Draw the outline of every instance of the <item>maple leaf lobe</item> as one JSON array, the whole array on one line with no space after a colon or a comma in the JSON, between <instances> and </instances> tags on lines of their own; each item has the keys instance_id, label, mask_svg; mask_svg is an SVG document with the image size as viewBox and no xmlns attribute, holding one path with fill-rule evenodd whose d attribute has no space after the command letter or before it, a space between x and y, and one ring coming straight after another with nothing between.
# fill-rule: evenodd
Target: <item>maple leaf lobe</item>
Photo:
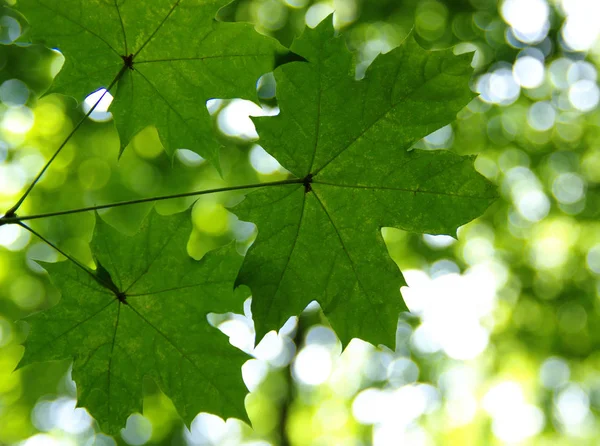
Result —
<instances>
[{"instance_id":1,"label":"maple leaf lobe","mask_svg":"<svg viewBox=\"0 0 600 446\"><path fill-rule=\"evenodd\" d=\"M423 233L454 234L457 227L480 215L496 197L493 185L474 170L472 158L459 156L447 151L428 152L410 149L415 142L454 120L456 115L473 97L468 85L472 70L469 56L455 56L451 50L427 52L410 37L398 48L377 57L361 80L355 80L353 59L342 38L336 37L330 17L313 29L308 29L291 46L292 51L307 59L308 63L282 65L274 71L280 115L254 118L261 146L297 178L302 179L302 185L252 191L234 210L239 217L257 224L258 236L245 257L237 282L248 285L253 293L252 309L258 339L270 330L280 328L287 319L303 310L310 301L317 299L344 346L355 336L375 344L393 345L399 311L407 310L399 291L405 282L398 268L389 256L381 234L382 226ZM274 222L273 215L279 215L279 222Z\"/></svg>"},{"instance_id":2,"label":"maple leaf lobe","mask_svg":"<svg viewBox=\"0 0 600 446\"><path fill-rule=\"evenodd\" d=\"M208 313L241 308L243 300L241 295L233 293L233 280L242 260L232 244L210 253L200 261L191 260L185 249L191 228L190 212L163 217L152 211L146 218L139 233L131 237L123 235L98 218L91 249L99 263L95 275L71 262L44 264L52 281L61 291L62 297L54 307L25 319L31 326L21 367L38 361L74 359L73 375L78 391L78 404L86 407L107 433L117 434L131 413L142 409L142 382L145 376L152 378L166 395L170 397L182 418L189 424L200 410L247 420L243 402L246 391L239 370L248 358L246 354L232 347L224 336L205 319Z\"/></svg>"},{"instance_id":3,"label":"maple leaf lobe","mask_svg":"<svg viewBox=\"0 0 600 446\"><path fill-rule=\"evenodd\" d=\"M171 155L182 146L196 152L219 167L219 152L221 145L206 107L197 106L212 98L241 98L256 101L256 80L275 66L295 57L274 39L257 33L251 24L216 21L214 14L230 0L155 0L151 2L132 0L126 2L66 0L20 0L18 6L31 24L25 39L58 48L65 57L64 64L47 93L59 93L69 95L80 101L95 90L117 84L111 92L114 98L110 108L124 148L138 132L149 126L156 127L165 150Z\"/></svg>"}]
</instances>

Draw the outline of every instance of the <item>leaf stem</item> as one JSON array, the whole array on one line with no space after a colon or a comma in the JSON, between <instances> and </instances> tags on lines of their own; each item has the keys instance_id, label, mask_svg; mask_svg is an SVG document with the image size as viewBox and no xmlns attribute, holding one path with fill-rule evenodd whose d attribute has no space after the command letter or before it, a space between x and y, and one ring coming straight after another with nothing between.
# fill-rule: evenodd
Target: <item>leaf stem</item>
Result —
<instances>
[{"instance_id":1,"label":"leaf stem","mask_svg":"<svg viewBox=\"0 0 600 446\"><path fill-rule=\"evenodd\" d=\"M53 243L43 236L34 230L29 226L21 222L17 222L17 224L36 236L48 245L64 256L82 270L95 280L99 285L107 289L116 295L118 290L115 290L111 284L107 283L92 270L87 267L81 263L76 259L65 252Z\"/></svg>"},{"instance_id":2,"label":"leaf stem","mask_svg":"<svg viewBox=\"0 0 600 446\"><path fill-rule=\"evenodd\" d=\"M75 209L23 216L11 215L8 212L4 217L0 218L0 224L19 224L23 221L63 215L75 214L83 212L99 210L144 203L160 201L171 199L197 196L215 193L249 189L263 187L268 187L293 184L303 184L303 179L290 179L286 180L225 187L168 195L145 198L87 207Z\"/></svg>"},{"instance_id":3,"label":"leaf stem","mask_svg":"<svg viewBox=\"0 0 600 446\"><path fill-rule=\"evenodd\" d=\"M92 113L110 89L112 89L122 76L128 66L124 65L101 96L70 132L52 156L46 163L14 206L9 209L5 215L14 216L16 212L46 171L62 150L81 126Z\"/></svg>"},{"instance_id":4,"label":"leaf stem","mask_svg":"<svg viewBox=\"0 0 600 446\"><path fill-rule=\"evenodd\" d=\"M43 236L29 226L21 222L17 222L17 224L36 236L40 239L45 243L54 249L65 257L72 262L81 269L93 277L97 280L99 279L92 271L73 257L68 254L61 249L53 243Z\"/></svg>"}]
</instances>

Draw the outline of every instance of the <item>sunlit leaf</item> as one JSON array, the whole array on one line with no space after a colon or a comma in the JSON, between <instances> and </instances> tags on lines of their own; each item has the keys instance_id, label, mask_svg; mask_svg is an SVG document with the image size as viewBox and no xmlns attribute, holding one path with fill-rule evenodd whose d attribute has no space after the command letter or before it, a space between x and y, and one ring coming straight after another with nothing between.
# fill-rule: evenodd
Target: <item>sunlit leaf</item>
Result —
<instances>
[{"instance_id":1,"label":"sunlit leaf","mask_svg":"<svg viewBox=\"0 0 600 446\"><path fill-rule=\"evenodd\" d=\"M218 22L214 14L231 0L154 0L150 2L139 0L95 0L83 2L79 0L19 0L18 8L32 24L27 38L59 49L65 56L64 65L50 91L72 95L78 100L101 87L108 87L116 78L118 85L111 93L116 96L111 109L121 136L121 143L124 148L133 135L148 125L155 125L169 154L178 148L188 148L218 163L218 144L214 137L210 119L205 103L208 99L238 97L255 100L257 78L273 68L277 56L287 51L273 39L258 34L250 24Z\"/></svg>"},{"instance_id":2,"label":"sunlit leaf","mask_svg":"<svg viewBox=\"0 0 600 446\"><path fill-rule=\"evenodd\" d=\"M332 20L328 19L295 41L291 49L310 62L282 65L275 72L281 114L277 117L255 119L262 146L286 168L305 183L258 190L250 194L235 210L240 217L258 224L258 237L245 259L237 281L252 288L254 317L258 336L281 326L288 317L302 311L309 302L317 299L344 344L355 336L373 343L393 344L399 311L406 309L398 289L405 283L398 269L387 253L380 229L386 226L417 232L455 235L457 227L479 216L497 198L494 187L473 169L473 157L461 157L447 151L407 151L415 142L452 121L458 111L474 97L467 84L471 74L470 54L457 56L450 51L426 52L411 37L395 50L376 59L363 80L354 80L352 58L342 39L333 37Z\"/></svg>"},{"instance_id":3,"label":"sunlit leaf","mask_svg":"<svg viewBox=\"0 0 600 446\"><path fill-rule=\"evenodd\" d=\"M199 263L188 256L186 247L191 228L189 212L163 218L153 211L145 220L139 233L132 237L125 236L98 219L92 247L98 266L93 275L71 262L42 265L47 269L54 284L61 290L62 298L55 307L26 319L32 325L21 366L35 362L74 358L73 377L77 384L79 404L86 407L105 431L114 434L123 426L130 413L142 411L142 379L149 375L173 401L183 419L189 424L199 411L207 411L225 417L246 418L243 400L246 390L241 378L240 368L248 356L230 345L226 337L207 323L206 315L210 312L224 312L241 307L240 294L233 292L233 279L242 259L231 244L208 254Z\"/></svg>"}]
</instances>

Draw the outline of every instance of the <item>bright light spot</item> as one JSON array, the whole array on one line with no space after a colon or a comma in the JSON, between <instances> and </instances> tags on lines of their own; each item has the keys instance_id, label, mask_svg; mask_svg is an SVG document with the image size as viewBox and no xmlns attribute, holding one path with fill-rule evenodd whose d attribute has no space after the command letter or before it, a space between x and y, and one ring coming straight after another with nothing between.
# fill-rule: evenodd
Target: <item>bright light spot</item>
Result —
<instances>
[{"instance_id":1,"label":"bright light spot","mask_svg":"<svg viewBox=\"0 0 600 446\"><path fill-rule=\"evenodd\" d=\"M374 425L373 432L373 446L395 446L399 445L422 446L429 446L433 444L433 439L429 433L421 426L414 424L410 426L405 426L392 423Z\"/></svg>"},{"instance_id":2,"label":"bright light spot","mask_svg":"<svg viewBox=\"0 0 600 446\"><path fill-rule=\"evenodd\" d=\"M87 96L82 105L84 113L89 113L96 103L96 106L89 116L90 120L101 122L107 121L112 118L112 114L108 110L113 100L113 96L105 89L103 88L94 92Z\"/></svg>"},{"instance_id":3,"label":"bright light spot","mask_svg":"<svg viewBox=\"0 0 600 446\"><path fill-rule=\"evenodd\" d=\"M543 191L541 184L535 174L528 168L522 166L518 166L510 169L506 172L505 181L510 188L512 199L515 206L520 215L530 222L538 222L547 216L550 209L550 201Z\"/></svg>"},{"instance_id":4,"label":"bright light spot","mask_svg":"<svg viewBox=\"0 0 600 446\"><path fill-rule=\"evenodd\" d=\"M305 22L309 27L314 28L323 20L335 11L329 4L325 3L316 3L309 8L306 13L305 18Z\"/></svg>"},{"instance_id":5,"label":"bright light spot","mask_svg":"<svg viewBox=\"0 0 600 446\"><path fill-rule=\"evenodd\" d=\"M419 352L424 353L435 353L441 349L441 345L438 343L434 333L431 333L431 327L422 324L414 331L412 336L411 341L413 345Z\"/></svg>"},{"instance_id":6,"label":"bright light spot","mask_svg":"<svg viewBox=\"0 0 600 446\"><path fill-rule=\"evenodd\" d=\"M364 364L369 361L370 355L374 347L372 345L354 338L348 345L341 355L337 359L338 366L333 370L328 384L332 391L346 400L353 398L361 388L363 381L363 376Z\"/></svg>"},{"instance_id":7,"label":"bright light spot","mask_svg":"<svg viewBox=\"0 0 600 446\"><path fill-rule=\"evenodd\" d=\"M7 165L0 165L0 189L3 195L8 195L8 196L17 194L25 185L26 181L26 171L19 164L9 164Z\"/></svg>"},{"instance_id":8,"label":"bright light spot","mask_svg":"<svg viewBox=\"0 0 600 446\"><path fill-rule=\"evenodd\" d=\"M572 66L573 66L573 61L569 59L563 57L555 60L551 63L549 68L550 76L552 82L556 87L560 89L564 89L568 87L572 82L570 82L568 75Z\"/></svg>"},{"instance_id":9,"label":"bright light spot","mask_svg":"<svg viewBox=\"0 0 600 446\"><path fill-rule=\"evenodd\" d=\"M229 337L229 342L234 346L247 353L251 353L253 350L253 332L252 328L246 319L246 318L235 317L219 324L218 328Z\"/></svg>"},{"instance_id":10,"label":"bright light spot","mask_svg":"<svg viewBox=\"0 0 600 446\"><path fill-rule=\"evenodd\" d=\"M550 202L545 194L539 190L532 190L524 192L517 200L516 207L519 213L527 220L531 222L538 222L547 216L550 209Z\"/></svg>"},{"instance_id":11,"label":"bright light spot","mask_svg":"<svg viewBox=\"0 0 600 446\"><path fill-rule=\"evenodd\" d=\"M237 241L245 243L245 242L249 242L256 232L256 227L253 223L241 221L237 216L233 215L230 224L230 230L234 236ZM243 255L248 248L245 244L241 249L245 251L239 253Z\"/></svg>"},{"instance_id":12,"label":"bright light spot","mask_svg":"<svg viewBox=\"0 0 600 446\"><path fill-rule=\"evenodd\" d=\"M19 22L13 17L7 15L0 17L0 43L5 44L12 44L21 34L21 26Z\"/></svg>"},{"instance_id":13,"label":"bright light spot","mask_svg":"<svg viewBox=\"0 0 600 446\"><path fill-rule=\"evenodd\" d=\"M279 331L279 335L284 338L286 337L291 338L295 332L296 328L297 328L298 318L297 316L293 316L288 318L288 319L280 329Z\"/></svg>"},{"instance_id":14,"label":"bright light spot","mask_svg":"<svg viewBox=\"0 0 600 446\"><path fill-rule=\"evenodd\" d=\"M1 163L5 162L8 154L9 149L8 144L2 141L0 141L0 163Z\"/></svg>"},{"instance_id":15,"label":"bright light spot","mask_svg":"<svg viewBox=\"0 0 600 446\"><path fill-rule=\"evenodd\" d=\"M432 396L430 386L410 384L394 390L383 390L371 388L361 391L355 398L352 405L352 412L357 421L363 424L393 425L403 430L422 415L437 402L437 394Z\"/></svg>"},{"instance_id":16,"label":"bright light spot","mask_svg":"<svg viewBox=\"0 0 600 446\"><path fill-rule=\"evenodd\" d=\"M571 427L582 424L590 413L589 398L585 391L575 384L570 384L569 386L561 391L555 399L556 410L556 414L560 422Z\"/></svg>"},{"instance_id":17,"label":"bright light spot","mask_svg":"<svg viewBox=\"0 0 600 446\"><path fill-rule=\"evenodd\" d=\"M0 85L0 101L11 107L17 107L25 105L29 96L29 90L26 84L18 79L8 79Z\"/></svg>"},{"instance_id":18,"label":"bright light spot","mask_svg":"<svg viewBox=\"0 0 600 446\"><path fill-rule=\"evenodd\" d=\"M486 102L508 106L518 99L520 92L520 87L514 79L512 69L505 67L495 70L491 73L487 73L479 77L476 86L476 91L481 94L481 98Z\"/></svg>"},{"instance_id":19,"label":"bright light spot","mask_svg":"<svg viewBox=\"0 0 600 446\"><path fill-rule=\"evenodd\" d=\"M268 153L259 145L254 145L250 152L250 161L254 169L261 174L268 175L276 173L283 173L287 171L281 166L277 160Z\"/></svg>"},{"instance_id":20,"label":"bright light spot","mask_svg":"<svg viewBox=\"0 0 600 446\"><path fill-rule=\"evenodd\" d=\"M388 365L387 370L387 379L393 386L397 387L415 382L418 378L419 374L419 368L414 362L407 358L397 358Z\"/></svg>"},{"instance_id":21,"label":"bright light spot","mask_svg":"<svg viewBox=\"0 0 600 446\"><path fill-rule=\"evenodd\" d=\"M293 367L294 376L303 383L309 385L319 385L325 382L329 377L331 373L333 365L330 350L323 346L314 344L305 346L299 353L294 362Z\"/></svg>"},{"instance_id":22,"label":"bright light spot","mask_svg":"<svg viewBox=\"0 0 600 446\"><path fill-rule=\"evenodd\" d=\"M93 437L93 441L92 445L95 446L117 446L116 443L114 439L104 434L97 434Z\"/></svg>"},{"instance_id":23,"label":"bright light spot","mask_svg":"<svg viewBox=\"0 0 600 446\"><path fill-rule=\"evenodd\" d=\"M187 166L192 167L198 166L205 162L205 159L198 154L190 150L186 149L178 149L175 153L176 157L181 161L181 163Z\"/></svg>"},{"instance_id":24,"label":"bright light spot","mask_svg":"<svg viewBox=\"0 0 600 446\"><path fill-rule=\"evenodd\" d=\"M431 248L436 249L443 249L448 247L452 245L456 242L456 239L450 236L446 235L436 235L424 234L423 237L424 242Z\"/></svg>"},{"instance_id":25,"label":"bright light spot","mask_svg":"<svg viewBox=\"0 0 600 446\"><path fill-rule=\"evenodd\" d=\"M152 433L152 425L150 421L141 414L133 414L128 417L125 428L121 430L121 435L125 441L131 445L136 446L142 445L150 440Z\"/></svg>"},{"instance_id":26,"label":"bright light spot","mask_svg":"<svg viewBox=\"0 0 600 446\"><path fill-rule=\"evenodd\" d=\"M600 24L597 19L600 14L600 3L596 0L562 0L562 8L566 16L566 20L562 30L562 35L565 42L572 50L579 51L588 51L596 42L600 33Z\"/></svg>"},{"instance_id":27,"label":"bright light spot","mask_svg":"<svg viewBox=\"0 0 600 446\"><path fill-rule=\"evenodd\" d=\"M538 434L544 426L545 420L543 412L537 407L531 404L524 404L510 408L494 417L492 427L494 435L503 441L511 443L521 442Z\"/></svg>"},{"instance_id":28,"label":"bright light spot","mask_svg":"<svg viewBox=\"0 0 600 446\"><path fill-rule=\"evenodd\" d=\"M28 243L30 239L30 234L27 230L17 225L13 224L11 225L4 225L0 227L0 245L6 248L11 251L17 251L23 249Z\"/></svg>"},{"instance_id":29,"label":"bright light spot","mask_svg":"<svg viewBox=\"0 0 600 446\"><path fill-rule=\"evenodd\" d=\"M477 412L478 406L477 400L475 396L476 387L478 383L478 376L474 369L465 365L461 365L452 367L443 372L439 379L439 387L444 396L445 404L445 411L451 425L456 426L462 426L471 422Z\"/></svg>"},{"instance_id":30,"label":"bright light spot","mask_svg":"<svg viewBox=\"0 0 600 446\"><path fill-rule=\"evenodd\" d=\"M580 80L589 80L595 82L597 81L597 72L595 66L590 63L586 61L577 61L570 66L567 73L567 79L570 84L572 84Z\"/></svg>"},{"instance_id":31,"label":"bright light spot","mask_svg":"<svg viewBox=\"0 0 600 446\"><path fill-rule=\"evenodd\" d=\"M540 368L540 380L543 386L550 389L556 389L561 387L568 382L570 375L570 370L568 364L562 358L551 357L544 361L544 362Z\"/></svg>"},{"instance_id":32,"label":"bright light spot","mask_svg":"<svg viewBox=\"0 0 600 446\"><path fill-rule=\"evenodd\" d=\"M594 81L588 80L579 80L570 87L568 95L570 103L577 109L583 112L587 112L593 110L598 104L600 100L600 90Z\"/></svg>"},{"instance_id":33,"label":"bright light spot","mask_svg":"<svg viewBox=\"0 0 600 446\"><path fill-rule=\"evenodd\" d=\"M577 235L576 231L568 230L573 227L567 222L556 222L553 224L539 227L539 232L535 236L535 241L531 247L530 260L533 266L540 270L547 270L561 267L566 263Z\"/></svg>"},{"instance_id":34,"label":"bright light spot","mask_svg":"<svg viewBox=\"0 0 600 446\"><path fill-rule=\"evenodd\" d=\"M211 114L212 115L218 111L223 104L224 101L221 99L208 99L206 103L206 107L210 115Z\"/></svg>"},{"instance_id":35,"label":"bright light spot","mask_svg":"<svg viewBox=\"0 0 600 446\"><path fill-rule=\"evenodd\" d=\"M442 275L447 274L452 274L450 273L458 274L460 273L460 269L456 263L450 260L446 259L442 259L433 263L430 268L429 273L432 278L435 278Z\"/></svg>"},{"instance_id":36,"label":"bright light spot","mask_svg":"<svg viewBox=\"0 0 600 446\"><path fill-rule=\"evenodd\" d=\"M56 426L64 431L74 435L80 434L89 429L92 423L92 419L85 409L81 408L76 408L76 400L68 398L61 398L52 403L51 411L56 419Z\"/></svg>"},{"instance_id":37,"label":"bright light spot","mask_svg":"<svg viewBox=\"0 0 600 446\"><path fill-rule=\"evenodd\" d=\"M513 443L522 441L539 433L543 427L545 422L543 413L539 408L526 402L523 393L521 386L516 382L506 381L495 386L487 392L482 401L484 409L493 417L492 429L497 438L503 441Z\"/></svg>"},{"instance_id":38,"label":"bright light spot","mask_svg":"<svg viewBox=\"0 0 600 446\"><path fill-rule=\"evenodd\" d=\"M560 267L564 265L568 256L570 247L564 239L560 235L554 236L550 234L535 241L531 251L531 262L537 269L546 270Z\"/></svg>"},{"instance_id":39,"label":"bright light spot","mask_svg":"<svg viewBox=\"0 0 600 446\"><path fill-rule=\"evenodd\" d=\"M447 355L455 359L466 360L476 358L486 347L489 340L488 332L481 324L481 319L490 313L494 307L497 286L499 286L499 279L489 267L482 265L470 268L464 276L453 273L442 275L433 279L420 271L405 271L405 277L409 286L401 289L402 294L411 312L421 316L422 323L415 332L413 340L418 348L424 347L427 352L435 351L437 347L443 349Z\"/></svg>"},{"instance_id":40,"label":"bright light spot","mask_svg":"<svg viewBox=\"0 0 600 446\"><path fill-rule=\"evenodd\" d=\"M307 344L314 344L326 346L333 348L338 345L338 340L336 335L334 331L327 327L320 325L312 326L306 335L305 342Z\"/></svg>"},{"instance_id":41,"label":"bright light spot","mask_svg":"<svg viewBox=\"0 0 600 446\"><path fill-rule=\"evenodd\" d=\"M549 27L548 16L549 18L549 7L545 0L505 0L502 5L501 10L502 15L507 23L511 26L516 37L520 40L526 43L533 43L541 41L545 37Z\"/></svg>"},{"instance_id":42,"label":"bright light spot","mask_svg":"<svg viewBox=\"0 0 600 446\"><path fill-rule=\"evenodd\" d=\"M535 102L529 109L528 115L527 117L529 125L534 129L538 131L547 131L554 125L556 118L556 112L553 106L547 102Z\"/></svg>"},{"instance_id":43,"label":"bright light spot","mask_svg":"<svg viewBox=\"0 0 600 446\"><path fill-rule=\"evenodd\" d=\"M387 367L392 361L394 357L391 353L384 351L377 351L373 349L368 356L367 362L364 364L362 373L369 381L382 381L386 379L387 375Z\"/></svg>"},{"instance_id":44,"label":"bright light spot","mask_svg":"<svg viewBox=\"0 0 600 446\"><path fill-rule=\"evenodd\" d=\"M75 446L75 441L64 438L56 438L48 434L38 434L29 438L20 445L23 446Z\"/></svg>"},{"instance_id":45,"label":"bright light spot","mask_svg":"<svg viewBox=\"0 0 600 446\"><path fill-rule=\"evenodd\" d=\"M471 265L474 265L485 262L493 258L495 250L492 241L484 237L476 236L468 239L463 248L463 256L466 262Z\"/></svg>"},{"instance_id":46,"label":"bright light spot","mask_svg":"<svg viewBox=\"0 0 600 446\"><path fill-rule=\"evenodd\" d=\"M351 23L355 20L357 13L357 7L356 0L333 0L333 10L335 11L334 18L334 27L339 28L347 24Z\"/></svg>"},{"instance_id":47,"label":"bright light spot","mask_svg":"<svg viewBox=\"0 0 600 446\"><path fill-rule=\"evenodd\" d=\"M267 375L269 369L266 363L262 361L256 359L253 359L246 361L242 367L242 376L245 384L249 391L252 392L258 389L259 385L263 382Z\"/></svg>"},{"instance_id":48,"label":"bright light spot","mask_svg":"<svg viewBox=\"0 0 600 446\"><path fill-rule=\"evenodd\" d=\"M34 114L29 108L25 106L14 107L7 110L3 115L1 127L6 131L17 134L25 134L33 127L34 121Z\"/></svg>"},{"instance_id":49,"label":"bright light spot","mask_svg":"<svg viewBox=\"0 0 600 446\"><path fill-rule=\"evenodd\" d=\"M580 176L574 173L561 173L554 179L552 186L552 192L559 202L566 204L572 204L582 199L585 192L585 186L584 182Z\"/></svg>"},{"instance_id":50,"label":"bright light spot","mask_svg":"<svg viewBox=\"0 0 600 446\"><path fill-rule=\"evenodd\" d=\"M390 393L392 410L386 413L386 418L390 421L398 422L402 424L407 425L425 413L427 406L427 400L428 396L420 386L416 385L406 385Z\"/></svg>"},{"instance_id":51,"label":"bright light spot","mask_svg":"<svg viewBox=\"0 0 600 446\"><path fill-rule=\"evenodd\" d=\"M465 395L460 398L454 398L446 402L445 406L445 410L450 422L454 426L463 426L469 424L473 419L477 413L478 407L476 398L471 395Z\"/></svg>"},{"instance_id":52,"label":"bright light spot","mask_svg":"<svg viewBox=\"0 0 600 446\"><path fill-rule=\"evenodd\" d=\"M81 408L76 408L76 400L66 397L61 397L53 401L41 401L36 404L33 410L32 416L32 420L34 424L39 430L50 431L56 428L73 435L79 435L91 428L92 423L92 419L85 409Z\"/></svg>"},{"instance_id":53,"label":"bright light spot","mask_svg":"<svg viewBox=\"0 0 600 446\"><path fill-rule=\"evenodd\" d=\"M378 389L370 388L360 392L355 398L352 405L352 410L354 418L360 423L365 424L375 424L385 417L389 398L386 392Z\"/></svg>"},{"instance_id":54,"label":"bright light spot","mask_svg":"<svg viewBox=\"0 0 600 446\"><path fill-rule=\"evenodd\" d=\"M538 59L531 56L526 56L518 58L513 67L513 73L516 80L523 88L535 88L540 86L544 80L544 64Z\"/></svg>"},{"instance_id":55,"label":"bright light spot","mask_svg":"<svg viewBox=\"0 0 600 446\"><path fill-rule=\"evenodd\" d=\"M191 424L190 429L191 439L194 444L209 445L214 445L223 444L227 435L227 423L218 416L206 413L199 413L194 419Z\"/></svg>"},{"instance_id":56,"label":"bright light spot","mask_svg":"<svg viewBox=\"0 0 600 446\"><path fill-rule=\"evenodd\" d=\"M33 409L31 414L31 418L33 423L36 428L42 431L48 431L52 430L55 426L55 419L54 415L51 410L52 406L52 401L43 400L37 402Z\"/></svg>"},{"instance_id":57,"label":"bright light spot","mask_svg":"<svg viewBox=\"0 0 600 446\"><path fill-rule=\"evenodd\" d=\"M492 415L506 410L513 405L524 403L524 397L522 389L518 382L507 381L496 385L487 392L482 401L483 406L486 411Z\"/></svg>"},{"instance_id":58,"label":"bright light spot","mask_svg":"<svg viewBox=\"0 0 600 446\"><path fill-rule=\"evenodd\" d=\"M292 359L295 353L295 344L286 336L279 335L274 331L268 332L256 347L253 354L256 358L266 362L275 367L283 367L288 365Z\"/></svg>"},{"instance_id":59,"label":"bright light spot","mask_svg":"<svg viewBox=\"0 0 600 446\"><path fill-rule=\"evenodd\" d=\"M259 359L267 362L275 360L281 353L283 348L283 342L280 336L274 331L269 331L264 337L256 347L254 351L254 356Z\"/></svg>"},{"instance_id":60,"label":"bright light spot","mask_svg":"<svg viewBox=\"0 0 600 446\"><path fill-rule=\"evenodd\" d=\"M448 147L451 143L453 135L453 130L451 125L447 125L432 133L424 138L425 143L432 148L441 148Z\"/></svg>"},{"instance_id":61,"label":"bright light spot","mask_svg":"<svg viewBox=\"0 0 600 446\"><path fill-rule=\"evenodd\" d=\"M589 269L595 273L600 275L600 244L597 244L589 249L586 259L587 263Z\"/></svg>"},{"instance_id":62,"label":"bright light spot","mask_svg":"<svg viewBox=\"0 0 600 446\"><path fill-rule=\"evenodd\" d=\"M276 114L276 111L269 111L260 107L251 101L237 99L232 101L219 113L217 121L220 129L225 134L232 137L238 137L244 139L256 139L258 136L253 123L250 117L267 116Z\"/></svg>"}]
</instances>

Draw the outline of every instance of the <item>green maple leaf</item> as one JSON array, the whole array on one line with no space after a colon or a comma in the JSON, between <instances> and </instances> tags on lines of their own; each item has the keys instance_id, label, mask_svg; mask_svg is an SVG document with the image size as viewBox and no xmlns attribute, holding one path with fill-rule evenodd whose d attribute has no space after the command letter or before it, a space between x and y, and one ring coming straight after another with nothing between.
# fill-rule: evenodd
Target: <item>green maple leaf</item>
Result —
<instances>
[{"instance_id":1,"label":"green maple leaf","mask_svg":"<svg viewBox=\"0 0 600 446\"><path fill-rule=\"evenodd\" d=\"M91 274L72 262L44 263L54 284L61 290L62 298L55 307L27 318L32 327L20 367L33 362L74 358L73 377L77 384L79 404L86 407L105 431L115 435L130 414L142 408L142 383L145 376L150 376L173 401L183 419L188 423L202 410L226 417L247 418L243 403L246 389L241 378L240 368L248 358L246 354L231 346L225 336L207 322L206 315L210 312L226 312L242 306L233 291L233 281L242 259L231 245L209 253L199 262L187 256L186 247L191 228L189 212L163 218L153 211L145 220L139 233L132 237L124 236L98 218L92 249L98 264L96 272Z\"/></svg>"},{"instance_id":2,"label":"green maple leaf","mask_svg":"<svg viewBox=\"0 0 600 446\"><path fill-rule=\"evenodd\" d=\"M405 280L388 254L380 230L384 226L422 233L455 234L457 227L479 216L497 198L494 186L473 170L473 157L462 157L447 151L407 151L415 142L452 121L456 113L474 97L467 85L471 72L470 55L454 56L451 50L426 52L410 37L398 48L376 59L363 80L355 81L352 57L340 38L333 38L332 20L328 19L315 29L306 31L290 49L310 62L284 65L276 69L277 93L281 114L273 118L255 120L262 146L304 184L258 189L234 209L240 217L258 224L258 236L243 263L237 282L250 286L253 296L253 313L258 339L270 329L278 329L289 316L301 312L310 301L317 300L344 344L355 336L376 344L393 345L399 312L406 309L399 292Z\"/></svg>"},{"instance_id":3,"label":"green maple leaf","mask_svg":"<svg viewBox=\"0 0 600 446\"><path fill-rule=\"evenodd\" d=\"M19 0L19 8L31 23L30 39L58 48L65 56L65 63L57 77L51 91L70 95L80 100L101 86L107 87L118 78L118 88L111 108L124 148L135 133L149 125L155 125L169 154L178 148L188 148L218 163L219 145L214 137L210 117L205 105L209 98L256 98L256 82L261 75L272 70L276 57L287 51L273 39L258 34L250 24L217 22L214 18L217 11L232 0L78 0Z\"/></svg>"}]
</instances>

